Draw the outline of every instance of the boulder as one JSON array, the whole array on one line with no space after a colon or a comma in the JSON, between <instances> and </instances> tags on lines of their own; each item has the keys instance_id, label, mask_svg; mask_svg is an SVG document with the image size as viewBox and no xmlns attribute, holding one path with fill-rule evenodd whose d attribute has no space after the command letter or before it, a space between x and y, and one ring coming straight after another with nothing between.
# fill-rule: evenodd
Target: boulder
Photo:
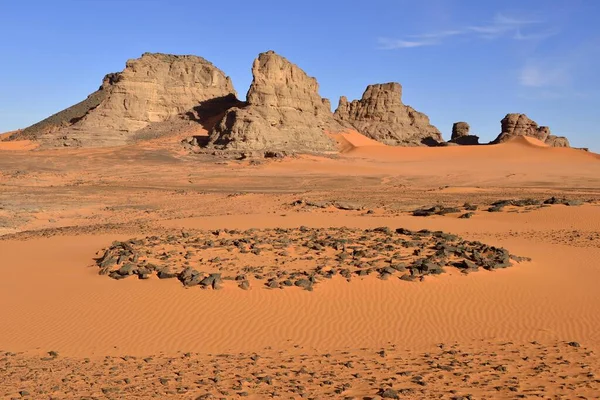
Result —
<instances>
[{"instance_id":1,"label":"boulder","mask_svg":"<svg viewBox=\"0 0 600 400\"><path fill-rule=\"evenodd\" d=\"M121 72L106 75L98 91L94 92L85 100L19 132L13 139L39 139L45 142L53 141L58 145L76 144L86 146L119 145L127 143L134 133L153 123L163 122L188 111L206 101L236 96L230 78L208 61L200 57L189 55L180 56L156 53L145 53L140 58L127 61L125 69Z\"/></svg>"},{"instance_id":2,"label":"boulder","mask_svg":"<svg viewBox=\"0 0 600 400\"><path fill-rule=\"evenodd\" d=\"M491 143L495 144L504 142L516 136L528 136L539 140L547 144L552 147L570 147L568 140L564 137L560 137L552 135L548 126L540 126L534 121L530 119L524 114L507 114L501 121L501 125L502 131L496 139Z\"/></svg>"},{"instance_id":3,"label":"boulder","mask_svg":"<svg viewBox=\"0 0 600 400\"><path fill-rule=\"evenodd\" d=\"M434 146L443 141L440 131L431 124L427 116L402 103L402 86L398 83L393 82L389 83L368 85L361 99L350 102L343 95L340 99L338 107L334 114L336 119L349 128L355 129L363 135L388 145L401 146L420 146L427 145Z\"/></svg>"},{"instance_id":4,"label":"boulder","mask_svg":"<svg viewBox=\"0 0 600 400\"><path fill-rule=\"evenodd\" d=\"M315 78L310 77L299 67L272 51L259 54L252 67L253 80L247 95L246 105L229 109L223 118L216 125L210 133L208 147L226 150L241 151L282 152L286 154L300 152L317 153L336 152L336 144L324 133L342 131L343 127L333 118L328 100L321 98L318 92L318 84Z\"/></svg>"}]
</instances>

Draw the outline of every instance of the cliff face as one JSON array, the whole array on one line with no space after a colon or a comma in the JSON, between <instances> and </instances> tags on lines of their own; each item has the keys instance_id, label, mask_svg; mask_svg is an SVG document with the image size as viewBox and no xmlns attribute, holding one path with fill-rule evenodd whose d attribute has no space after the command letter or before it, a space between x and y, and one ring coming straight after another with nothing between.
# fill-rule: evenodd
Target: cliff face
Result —
<instances>
[{"instance_id":1,"label":"cliff face","mask_svg":"<svg viewBox=\"0 0 600 400\"><path fill-rule=\"evenodd\" d=\"M338 107L334 114L336 119L347 126L354 128L364 135L388 145L405 146L435 145L443 141L440 131L431 124L427 116L402 103L402 86L398 83L390 83L369 85L365 91L361 99L350 102L343 95L340 99Z\"/></svg>"},{"instance_id":2,"label":"cliff face","mask_svg":"<svg viewBox=\"0 0 600 400\"><path fill-rule=\"evenodd\" d=\"M85 145L123 144L132 134L154 122L161 122L187 111L207 100L229 96L235 93L231 80L224 73L202 57L146 53L140 58L127 61L125 69L119 73L108 74L104 79L100 89L89 96L86 100L56 114L22 131L19 137L24 138L47 140L60 140L64 137Z\"/></svg>"},{"instance_id":3,"label":"cliff face","mask_svg":"<svg viewBox=\"0 0 600 400\"><path fill-rule=\"evenodd\" d=\"M535 138L553 147L570 147L568 139L566 137L562 137L551 135L549 127L544 126L540 126L534 121L530 119L524 114L516 114L507 114L501 121L501 127L502 131L496 139L491 143L501 143L517 136L526 136Z\"/></svg>"},{"instance_id":4,"label":"cliff face","mask_svg":"<svg viewBox=\"0 0 600 400\"><path fill-rule=\"evenodd\" d=\"M258 56L252 67L253 80L247 95L247 104L242 107L232 107L210 133L209 147L227 150L259 151L308 152L330 152L336 150L335 144L324 132L338 132L343 129L335 120L328 106L328 100L321 98L318 92L318 84L315 78L309 77L302 69L276 53L269 51Z\"/></svg>"}]
</instances>

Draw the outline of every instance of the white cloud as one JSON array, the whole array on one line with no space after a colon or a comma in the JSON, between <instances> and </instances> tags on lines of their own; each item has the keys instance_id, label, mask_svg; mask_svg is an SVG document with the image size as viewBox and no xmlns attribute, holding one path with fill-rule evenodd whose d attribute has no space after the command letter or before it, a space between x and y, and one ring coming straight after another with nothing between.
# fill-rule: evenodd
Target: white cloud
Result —
<instances>
[{"instance_id":1,"label":"white cloud","mask_svg":"<svg viewBox=\"0 0 600 400\"><path fill-rule=\"evenodd\" d=\"M435 39L439 39L451 36L454 36L463 34L466 32L463 30L448 30L446 31L442 31L438 32L421 34L415 35L409 35L408 37L412 38Z\"/></svg>"},{"instance_id":2,"label":"white cloud","mask_svg":"<svg viewBox=\"0 0 600 400\"><path fill-rule=\"evenodd\" d=\"M386 50L390 50L404 48L412 48L426 46L430 46L438 44L438 42L434 40L407 40L384 38L378 38L379 45L379 49Z\"/></svg>"},{"instance_id":3,"label":"white cloud","mask_svg":"<svg viewBox=\"0 0 600 400\"><path fill-rule=\"evenodd\" d=\"M522 41L539 40L543 40L559 33L557 30L549 30L540 32L530 33L524 33L519 29L514 33L513 39Z\"/></svg>"},{"instance_id":4,"label":"white cloud","mask_svg":"<svg viewBox=\"0 0 600 400\"><path fill-rule=\"evenodd\" d=\"M570 80L569 72L566 67L553 65L543 65L540 63L529 61L521 70L519 76L519 81L522 86L533 88L558 87L566 85Z\"/></svg>"},{"instance_id":5,"label":"white cloud","mask_svg":"<svg viewBox=\"0 0 600 400\"><path fill-rule=\"evenodd\" d=\"M501 13L497 13L494 19L494 22L500 25L517 25L521 26L522 25L537 24L543 21L536 19L522 19L505 15Z\"/></svg>"},{"instance_id":6,"label":"white cloud","mask_svg":"<svg viewBox=\"0 0 600 400\"><path fill-rule=\"evenodd\" d=\"M439 45L444 43L444 41L452 37L461 36L473 37L481 39L489 39L508 38L521 41L536 40L542 40L559 33L551 30L539 31L537 25L544 24L541 20L529 18L518 18L499 13L487 24L479 25L470 25L460 29L440 31L409 35L404 38L397 39L383 38L379 38L380 49L388 50L426 46ZM533 26L537 29L532 30Z\"/></svg>"}]
</instances>

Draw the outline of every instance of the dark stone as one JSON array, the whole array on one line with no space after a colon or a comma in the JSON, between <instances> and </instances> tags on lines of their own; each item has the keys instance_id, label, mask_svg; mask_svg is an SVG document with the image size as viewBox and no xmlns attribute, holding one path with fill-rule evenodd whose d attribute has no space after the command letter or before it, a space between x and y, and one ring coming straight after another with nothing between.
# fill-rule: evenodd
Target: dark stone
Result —
<instances>
[{"instance_id":1,"label":"dark stone","mask_svg":"<svg viewBox=\"0 0 600 400\"><path fill-rule=\"evenodd\" d=\"M249 290L250 286L249 282L246 280L244 280L239 283L238 287L244 290Z\"/></svg>"},{"instance_id":2,"label":"dark stone","mask_svg":"<svg viewBox=\"0 0 600 400\"><path fill-rule=\"evenodd\" d=\"M172 272L167 268L166 268L158 271L157 275L159 279L169 279L176 278L177 276L177 274Z\"/></svg>"},{"instance_id":3,"label":"dark stone","mask_svg":"<svg viewBox=\"0 0 600 400\"><path fill-rule=\"evenodd\" d=\"M343 202L337 202L333 205L337 208L341 210L355 211L359 211L363 209L364 208L363 206L351 203Z\"/></svg>"},{"instance_id":4,"label":"dark stone","mask_svg":"<svg viewBox=\"0 0 600 400\"><path fill-rule=\"evenodd\" d=\"M463 206L464 209L468 211L475 211L479 208L477 207L479 206L468 203L465 203Z\"/></svg>"},{"instance_id":5,"label":"dark stone","mask_svg":"<svg viewBox=\"0 0 600 400\"><path fill-rule=\"evenodd\" d=\"M424 208L418 209L413 211L412 216L421 216L426 217L434 215L444 215L452 213L456 213L460 212L460 209L453 207L446 207L438 205L428 208Z\"/></svg>"},{"instance_id":6,"label":"dark stone","mask_svg":"<svg viewBox=\"0 0 600 400\"><path fill-rule=\"evenodd\" d=\"M466 213L465 213L459 216L460 219L469 219L475 214L472 212L468 212Z\"/></svg>"},{"instance_id":7,"label":"dark stone","mask_svg":"<svg viewBox=\"0 0 600 400\"><path fill-rule=\"evenodd\" d=\"M300 287L306 290L309 290L310 287L311 289L313 284L310 280L306 279L299 279L294 282L294 284L295 286Z\"/></svg>"},{"instance_id":8,"label":"dark stone","mask_svg":"<svg viewBox=\"0 0 600 400\"><path fill-rule=\"evenodd\" d=\"M265 284L268 288L272 289L276 289L280 287L279 283L275 280L270 280Z\"/></svg>"},{"instance_id":9,"label":"dark stone","mask_svg":"<svg viewBox=\"0 0 600 400\"><path fill-rule=\"evenodd\" d=\"M382 397L384 399L400 399L400 398L397 391L390 388L384 389L383 388L379 390L378 395Z\"/></svg>"}]
</instances>

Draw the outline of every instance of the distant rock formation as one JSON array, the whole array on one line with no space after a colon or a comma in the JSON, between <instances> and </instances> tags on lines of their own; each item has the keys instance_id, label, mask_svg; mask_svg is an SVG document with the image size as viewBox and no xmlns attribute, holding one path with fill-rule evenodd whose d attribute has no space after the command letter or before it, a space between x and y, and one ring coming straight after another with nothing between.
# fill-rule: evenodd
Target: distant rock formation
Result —
<instances>
[{"instance_id":1,"label":"distant rock formation","mask_svg":"<svg viewBox=\"0 0 600 400\"><path fill-rule=\"evenodd\" d=\"M479 145L479 137L475 135L470 135L470 125L466 122L457 122L453 124L451 139L450 142L462 145Z\"/></svg>"},{"instance_id":2,"label":"distant rock formation","mask_svg":"<svg viewBox=\"0 0 600 400\"><path fill-rule=\"evenodd\" d=\"M534 121L530 119L524 114L514 114L507 114L501 121L501 125L502 131L496 139L491 143L495 144L504 142L516 136L526 136L535 138L553 147L570 147L569 143L566 137L560 137L552 135L548 126L540 126Z\"/></svg>"},{"instance_id":3,"label":"distant rock formation","mask_svg":"<svg viewBox=\"0 0 600 400\"><path fill-rule=\"evenodd\" d=\"M470 125L466 122L456 122L453 124L452 131L451 140L455 140L465 136L469 136L470 129Z\"/></svg>"},{"instance_id":4,"label":"distant rock formation","mask_svg":"<svg viewBox=\"0 0 600 400\"><path fill-rule=\"evenodd\" d=\"M14 139L25 138L29 139L56 140L64 145L77 144L92 146L126 143L133 133L155 122L161 122L183 113L208 100L235 97L235 92L230 78L208 61L198 56L181 56L153 53L144 53L141 58L127 61L125 70L119 73L113 73L106 75L100 88L83 101L23 130Z\"/></svg>"},{"instance_id":5,"label":"distant rock formation","mask_svg":"<svg viewBox=\"0 0 600 400\"><path fill-rule=\"evenodd\" d=\"M316 79L308 76L303 70L283 57L272 51L259 54L252 67L253 80L247 95L247 103L243 106L230 108L220 122L216 124L210 135L208 147L226 150L256 152L277 151L286 153L305 152L336 152L335 142L327 136L324 132L338 132L344 129L333 117L328 100L320 97Z\"/></svg>"},{"instance_id":6,"label":"distant rock formation","mask_svg":"<svg viewBox=\"0 0 600 400\"><path fill-rule=\"evenodd\" d=\"M569 142L567 138L565 137L561 137L553 135L548 135L547 139L546 139L545 143L552 147L571 147Z\"/></svg>"},{"instance_id":7,"label":"distant rock formation","mask_svg":"<svg viewBox=\"0 0 600 400\"><path fill-rule=\"evenodd\" d=\"M436 145L443 141L440 131L431 124L427 116L402 103L402 86L398 83L391 83L368 85L361 99L350 102L343 95L340 99L338 107L334 114L335 118L347 127L351 127L368 137L388 145L401 146L409 146Z\"/></svg>"}]
</instances>

